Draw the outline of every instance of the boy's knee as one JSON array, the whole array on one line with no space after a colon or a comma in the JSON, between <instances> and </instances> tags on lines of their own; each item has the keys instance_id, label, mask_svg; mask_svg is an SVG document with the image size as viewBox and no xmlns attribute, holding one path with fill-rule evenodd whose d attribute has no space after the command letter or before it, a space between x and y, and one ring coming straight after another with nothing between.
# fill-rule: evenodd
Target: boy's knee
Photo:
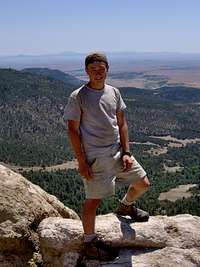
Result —
<instances>
[{"instance_id":1,"label":"boy's knee","mask_svg":"<svg viewBox=\"0 0 200 267\"><path fill-rule=\"evenodd\" d=\"M142 179L144 187L148 190L151 185L149 180L147 176L146 176Z\"/></svg>"},{"instance_id":2,"label":"boy's knee","mask_svg":"<svg viewBox=\"0 0 200 267\"><path fill-rule=\"evenodd\" d=\"M131 187L135 188L137 190L143 190L147 191L148 190L150 186L150 182L147 176L145 176L145 177L136 182L132 184L131 183Z\"/></svg>"},{"instance_id":3,"label":"boy's knee","mask_svg":"<svg viewBox=\"0 0 200 267\"><path fill-rule=\"evenodd\" d=\"M86 199L84 205L85 208L90 209L94 209L98 208L99 204L100 206L101 199Z\"/></svg>"}]
</instances>

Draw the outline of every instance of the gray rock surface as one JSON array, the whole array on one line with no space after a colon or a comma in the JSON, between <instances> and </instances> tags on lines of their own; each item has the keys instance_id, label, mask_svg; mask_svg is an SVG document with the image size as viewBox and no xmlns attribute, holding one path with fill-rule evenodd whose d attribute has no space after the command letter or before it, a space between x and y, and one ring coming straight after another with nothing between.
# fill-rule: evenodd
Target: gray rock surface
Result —
<instances>
[{"instance_id":1,"label":"gray rock surface","mask_svg":"<svg viewBox=\"0 0 200 267\"><path fill-rule=\"evenodd\" d=\"M101 266L110 267L132 267L130 266L139 267L187 267L200 266L200 217L186 214L169 217L165 216L158 216L150 217L150 221L143 223L133 223L128 219L117 217L113 214L106 214L108 215L97 216L96 223L96 230L99 236L107 243L119 249L120 253L120 258L111 263L101 263ZM77 265L77 258L81 259L82 237L82 226L80 221L75 222L71 219L53 218L46 218L40 224L38 228L42 255L46 266L53 267L57 266L64 267L72 267ZM98 261L88 261L84 259L81 261L88 267L95 267L100 266Z\"/></svg>"},{"instance_id":2,"label":"gray rock surface","mask_svg":"<svg viewBox=\"0 0 200 267\"><path fill-rule=\"evenodd\" d=\"M33 184L22 176L1 165L0 166L0 267L23 266L23 263L28 261L32 256L34 251L36 251L39 247L39 239L36 231L39 224L43 219L50 216L79 219L78 215L72 210L66 207L54 196L47 193L38 186Z\"/></svg>"},{"instance_id":3,"label":"gray rock surface","mask_svg":"<svg viewBox=\"0 0 200 267\"><path fill-rule=\"evenodd\" d=\"M158 216L150 217L149 222L141 223L134 223L127 218L117 217L113 214L97 216L96 223L96 230L98 235L108 244L117 248L120 254L119 258L112 262L103 262L87 260L82 255L82 237L83 233L81 221L76 213L66 207L54 197L43 191L40 187L33 184L20 175L1 165L0 166L0 267L36 267L35 262L41 263L37 266L52 267L119 267L200 267L200 217L186 214L171 217L163 216Z\"/></svg>"}]
</instances>

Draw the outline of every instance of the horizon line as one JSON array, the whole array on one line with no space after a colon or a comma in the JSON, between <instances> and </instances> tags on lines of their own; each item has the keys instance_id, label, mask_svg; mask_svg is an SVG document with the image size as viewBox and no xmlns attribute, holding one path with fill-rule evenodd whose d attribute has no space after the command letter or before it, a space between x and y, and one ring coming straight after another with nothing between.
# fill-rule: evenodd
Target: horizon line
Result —
<instances>
[{"instance_id":1,"label":"horizon line","mask_svg":"<svg viewBox=\"0 0 200 267\"><path fill-rule=\"evenodd\" d=\"M95 52L102 52L106 54L168 54L187 55L200 55L200 52L189 52L171 51L114 51L96 50L93 50L85 52L71 51L56 52L32 54L24 54L20 53L14 54L8 54L4 55L0 54L0 57L32 57L51 56L62 56L79 55L87 55L88 53Z\"/></svg>"}]
</instances>

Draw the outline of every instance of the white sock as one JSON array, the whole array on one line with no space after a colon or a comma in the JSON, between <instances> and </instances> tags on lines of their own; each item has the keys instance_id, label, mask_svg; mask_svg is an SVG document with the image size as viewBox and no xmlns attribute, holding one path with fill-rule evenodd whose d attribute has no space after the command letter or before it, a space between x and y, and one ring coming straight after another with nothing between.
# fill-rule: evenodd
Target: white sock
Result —
<instances>
[{"instance_id":1,"label":"white sock","mask_svg":"<svg viewBox=\"0 0 200 267\"><path fill-rule=\"evenodd\" d=\"M96 236L96 234L84 234L84 242L91 242Z\"/></svg>"},{"instance_id":2,"label":"white sock","mask_svg":"<svg viewBox=\"0 0 200 267\"><path fill-rule=\"evenodd\" d=\"M122 204L123 202L123 204L128 206L133 204L135 201L131 201L131 202L127 200L127 194L126 194L121 201Z\"/></svg>"}]
</instances>

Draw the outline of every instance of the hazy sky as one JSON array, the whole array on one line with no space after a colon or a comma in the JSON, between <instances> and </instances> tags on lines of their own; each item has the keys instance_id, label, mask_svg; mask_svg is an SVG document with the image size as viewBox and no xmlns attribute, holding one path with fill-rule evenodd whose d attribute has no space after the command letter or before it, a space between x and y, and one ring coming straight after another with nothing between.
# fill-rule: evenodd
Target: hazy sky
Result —
<instances>
[{"instance_id":1,"label":"hazy sky","mask_svg":"<svg viewBox=\"0 0 200 267\"><path fill-rule=\"evenodd\" d=\"M64 51L87 52L92 50L111 51L132 51L141 52L145 51L156 52L200 52L200 0L89 0L0 0L0 55L33 54L59 53Z\"/></svg>"}]
</instances>

